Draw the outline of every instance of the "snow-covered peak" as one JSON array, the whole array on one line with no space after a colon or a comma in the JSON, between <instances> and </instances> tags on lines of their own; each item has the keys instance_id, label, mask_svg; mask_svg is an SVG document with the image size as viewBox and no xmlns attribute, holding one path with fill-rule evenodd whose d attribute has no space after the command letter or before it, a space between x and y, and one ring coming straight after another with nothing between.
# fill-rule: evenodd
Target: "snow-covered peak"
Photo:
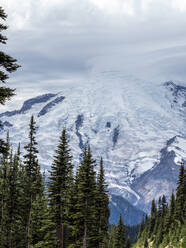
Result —
<instances>
[{"instance_id":1,"label":"snow-covered peak","mask_svg":"<svg viewBox=\"0 0 186 248\"><path fill-rule=\"evenodd\" d=\"M186 153L185 146L186 131L185 116L183 113L185 109L184 105L185 87L176 84L172 82L162 83L154 83L137 79L115 71L111 71L102 73L79 83L61 85L60 93L48 94L47 97L39 96L34 99L28 100L23 104L32 102L26 110L22 111L23 108L10 112L1 113L0 118L3 123L7 122L11 125L4 125L2 133L5 137L5 131L9 128L12 143L15 147L20 141L23 147L27 143L28 129L28 125L31 115L34 115L37 125L37 139L40 151L39 160L43 167L49 169L51 165L54 153L62 128L66 127L75 164L77 165L82 154L85 145L90 143L94 156L99 160L102 155L104 161L107 180L111 192L115 194L119 194L129 199L131 197L139 200L141 196L135 191L130 186L133 182L156 164L160 162L162 156L161 151L166 145L167 141L176 136L179 141L181 151L173 145L168 149L173 149L179 158L184 157ZM172 107L175 97L178 104L174 107ZM41 101L38 99L46 99Z\"/></svg>"}]
</instances>

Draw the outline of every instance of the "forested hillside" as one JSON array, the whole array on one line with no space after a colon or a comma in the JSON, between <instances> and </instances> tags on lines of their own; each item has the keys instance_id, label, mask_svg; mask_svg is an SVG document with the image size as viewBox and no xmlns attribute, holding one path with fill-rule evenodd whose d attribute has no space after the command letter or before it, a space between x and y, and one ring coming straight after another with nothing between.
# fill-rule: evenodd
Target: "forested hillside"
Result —
<instances>
[{"instance_id":1,"label":"forested hillside","mask_svg":"<svg viewBox=\"0 0 186 248\"><path fill-rule=\"evenodd\" d=\"M0 177L0 247L83 247L101 247L108 234L108 221L109 215L107 186L104 177L103 162L101 158L99 172L96 176L95 168L96 164L91 155L90 147L86 147L82 161L74 177L73 170L72 157L68 145L65 128L62 132L51 169L49 177L49 182L45 184L45 175L41 173L37 157L38 151L35 136L36 130L34 118L32 116L29 127L29 136L28 143L24 148L23 161L20 155L22 152L19 145L17 152L12 151L8 133L6 143L6 152L1 156Z\"/></svg>"},{"instance_id":2,"label":"forested hillside","mask_svg":"<svg viewBox=\"0 0 186 248\"><path fill-rule=\"evenodd\" d=\"M35 137L36 131L36 124L32 115L29 126L28 143L22 152L20 143L16 152L12 150L8 132L5 144L5 152L1 155L0 170L0 247L18 248L45 247L51 248L64 247L68 248L77 247L130 247L130 240L126 238L126 234L134 237L138 229L125 228L121 215L117 226L113 226L109 231L109 224L108 222L110 214L109 207L109 197L105 180L102 157L100 160L98 173L96 175L96 162L92 157L91 151L89 146L85 148L84 154L81 163L75 172L72 163L72 158L68 144L66 130L63 129L51 168L46 180L45 172L41 173L38 157L37 142Z\"/></svg>"},{"instance_id":3,"label":"forested hillside","mask_svg":"<svg viewBox=\"0 0 186 248\"><path fill-rule=\"evenodd\" d=\"M176 247L174 248L181 247L186 247L186 171L182 162L180 169L180 173L179 176L177 189L176 194L172 193L171 199L169 204L168 204L164 195L160 197L157 203L153 199L152 203L150 216L146 216L141 224L138 242L134 246L135 248L140 247L150 247L154 248L159 247L161 248L166 247Z\"/></svg>"},{"instance_id":4,"label":"forested hillside","mask_svg":"<svg viewBox=\"0 0 186 248\"><path fill-rule=\"evenodd\" d=\"M133 243L140 227L125 227L121 214L116 226L109 227L109 197L105 180L102 157L100 160L98 173L96 175L96 162L93 158L89 146L85 148L84 154L81 163L75 172L72 162L72 158L65 129L63 129L60 137L51 168L49 173L41 172L40 166L38 160L37 142L35 137L36 133L36 124L32 115L29 126L28 142L23 151L20 143L16 152L13 151L8 132L5 144L5 152L1 155L0 174L0 247L20 248L29 247L42 248L46 247L51 248L93 247L118 248L125 248L130 247L131 240ZM183 163L181 164L176 195L172 194L170 203L168 204L164 195L160 197L157 204L154 199L152 203L150 216L145 216L141 224L137 242L133 247L165 247L168 245L171 247L185 247L186 225L186 175Z\"/></svg>"}]
</instances>

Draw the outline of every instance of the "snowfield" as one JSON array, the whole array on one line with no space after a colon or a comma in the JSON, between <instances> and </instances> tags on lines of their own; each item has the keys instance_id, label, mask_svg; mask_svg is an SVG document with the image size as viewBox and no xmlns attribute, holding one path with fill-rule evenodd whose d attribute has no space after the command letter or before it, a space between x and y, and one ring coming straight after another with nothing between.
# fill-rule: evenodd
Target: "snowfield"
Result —
<instances>
[{"instance_id":1,"label":"snowfield","mask_svg":"<svg viewBox=\"0 0 186 248\"><path fill-rule=\"evenodd\" d=\"M12 144L15 149L20 141L23 147L27 143L28 129L28 125L31 115L34 115L37 125L37 140L40 153L39 160L44 170L49 170L62 128L66 127L74 160L74 164L77 165L82 155L84 146L90 143L94 157L99 161L102 155L105 167L107 181L110 192L118 195L122 195L135 205L137 205L143 195L131 186L141 175L157 166L164 155L161 150L166 147L168 152L174 152L173 162L178 165L182 158L186 161L186 88L183 83L165 82L154 83L123 75L121 72L114 71L100 73L88 79L88 82L81 82L74 84L62 84L60 92L47 92L54 94L44 95L38 93L37 96L42 95L39 99L37 97L32 100L25 103L27 107L21 110L21 106L13 112L9 112L1 111L0 118L4 125L1 134L4 138L6 135L6 131L9 130ZM159 193L155 190L151 192L149 199L155 197L160 193L164 192L162 187ZM170 145L166 143L174 137L176 137Z\"/></svg>"}]
</instances>

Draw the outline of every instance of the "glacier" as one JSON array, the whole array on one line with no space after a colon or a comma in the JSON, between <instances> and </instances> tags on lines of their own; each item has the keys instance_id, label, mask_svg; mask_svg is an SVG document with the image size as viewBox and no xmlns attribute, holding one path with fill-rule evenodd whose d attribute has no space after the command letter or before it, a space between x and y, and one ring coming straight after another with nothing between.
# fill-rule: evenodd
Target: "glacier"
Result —
<instances>
[{"instance_id":1,"label":"glacier","mask_svg":"<svg viewBox=\"0 0 186 248\"><path fill-rule=\"evenodd\" d=\"M23 149L28 139L28 126L31 115L34 115L37 127L37 139L39 151L39 161L45 171L50 170L51 164L62 128L67 128L69 142L73 157L73 162L77 166L82 157L84 146L90 144L94 156L98 163L101 156L103 157L106 177L110 193L116 195L126 198L129 202L143 210L148 211L152 198L158 199L159 195L164 194L168 197L176 187L176 180L179 170L179 165L182 160L186 162L186 88L184 83L170 81L164 82L152 82L129 76L117 71L104 71L82 81L61 85L59 91L45 94L36 92L34 97L26 101L14 111L7 109L0 112L0 119L3 124L0 133L2 137L6 137L6 131L9 130L12 145L16 148L20 141ZM162 168L167 168L167 174L171 167L171 171L165 179L158 171L166 173ZM156 191L155 188L157 183L160 185Z\"/></svg>"}]
</instances>

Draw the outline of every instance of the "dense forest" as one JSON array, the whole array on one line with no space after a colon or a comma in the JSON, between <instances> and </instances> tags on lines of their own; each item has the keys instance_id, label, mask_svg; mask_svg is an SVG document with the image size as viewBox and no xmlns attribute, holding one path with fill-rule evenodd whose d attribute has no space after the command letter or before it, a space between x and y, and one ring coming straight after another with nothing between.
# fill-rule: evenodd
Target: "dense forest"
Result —
<instances>
[{"instance_id":1,"label":"dense forest","mask_svg":"<svg viewBox=\"0 0 186 248\"><path fill-rule=\"evenodd\" d=\"M89 146L85 148L82 160L75 172L72 162L72 156L69 148L66 131L63 128L55 154L49 175L42 174L38 160L38 153L36 137L36 124L32 115L29 126L28 143L24 148L24 152L22 152L19 145L15 153L11 146L8 133L5 145L6 151L1 155L0 175L0 247L21 248L30 247L47 247L51 248L58 247L66 247L70 248L75 247L111 247L115 248L130 247L130 240L126 238L126 229L121 216L118 221L118 225L110 228L108 223L109 217L109 197L104 175L103 160L100 158L98 173L96 173L96 162L93 158ZM130 227L127 232L136 233Z\"/></svg>"},{"instance_id":2,"label":"dense forest","mask_svg":"<svg viewBox=\"0 0 186 248\"><path fill-rule=\"evenodd\" d=\"M164 195L160 197L157 203L152 199L151 211L150 216L146 216L142 222L141 225L138 240L134 247L150 247L154 248L159 247L186 247L186 171L182 162L180 169L180 172L178 180L178 184L176 194L172 193L169 205Z\"/></svg>"},{"instance_id":3,"label":"dense forest","mask_svg":"<svg viewBox=\"0 0 186 248\"><path fill-rule=\"evenodd\" d=\"M22 152L19 144L16 152L14 152L9 139L9 134L7 133L4 152L1 156L0 169L0 248L23 248L27 247L44 248L44 247L53 248L91 247L110 248L129 248L134 241L138 232L138 239L134 247L164 247L171 245L170 247L184 247L186 242L185 238L186 234L186 173L184 168L184 164L181 164L176 195L172 194L170 204L167 203L165 196L160 197L158 202L152 201L151 213L150 216L145 216L140 226L132 227L126 227L123 222L121 214L117 226L109 226L109 197L105 178L102 157L98 167L92 156L90 146L86 147L80 165L75 169L72 162L72 158L65 129L63 128L51 167L49 174L41 171L38 159L38 153L36 137L36 124L32 115L29 126L28 143Z\"/></svg>"}]
</instances>

